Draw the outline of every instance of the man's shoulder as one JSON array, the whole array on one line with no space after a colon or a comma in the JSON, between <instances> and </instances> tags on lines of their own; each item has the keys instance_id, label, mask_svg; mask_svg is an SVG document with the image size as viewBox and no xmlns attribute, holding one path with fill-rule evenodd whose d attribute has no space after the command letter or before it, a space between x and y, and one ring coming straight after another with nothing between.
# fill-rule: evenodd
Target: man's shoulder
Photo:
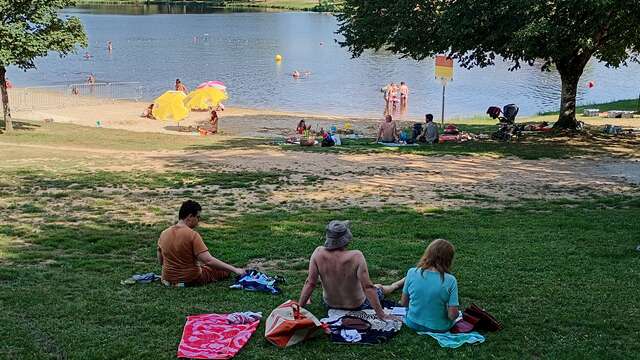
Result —
<instances>
[{"instance_id":1,"label":"man's shoulder","mask_svg":"<svg viewBox=\"0 0 640 360\"><path fill-rule=\"evenodd\" d=\"M329 250L323 246L318 246L314 251L311 257L315 257L327 254L331 254L335 252L337 250ZM364 257L363 253L359 250L344 250L346 251L341 251L339 252L343 254L343 256L350 257L355 257L364 258ZM334 254L338 254L337 252Z\"/></svg>"},{"instance_id":2,"label":"man's shoulder","mask_svg":"<svg viewBox=\"0 0 640 360\"><path fill-rule=\"evenodd\" d=\"M348 250L347 253L348 257L349 257L358 261L366 261L363 253L359 250Z\"/></svg>"},{"instance_id":3,"label":"man's shoulder","mask_svg":"<svg viewBox=\"0 0 640 360\"><path fill-rule=\"evenodd\" d=\"M196 238L200 236L196 231L186 226L181 226L173 225L163 230L160 236L162 238L172 236L179 237L183 237Z\"/></svg>"}]
</instances>

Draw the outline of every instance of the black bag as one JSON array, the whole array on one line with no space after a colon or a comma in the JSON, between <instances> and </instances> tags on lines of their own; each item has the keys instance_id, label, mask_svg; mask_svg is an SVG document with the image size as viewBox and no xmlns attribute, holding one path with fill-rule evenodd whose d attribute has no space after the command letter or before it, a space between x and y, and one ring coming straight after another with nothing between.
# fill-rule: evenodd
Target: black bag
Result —
<instances>
[{"instance_id":1,"label":"black bag","mask_svg":"<svg viewBox=\"0 0 640 360\"><path fill-rule=\"evenodd\" d=\"M413 125L412 140L415 142L422 133L423 131L423 127L421 123L416 123Z\"/></svg>"},{"instance_id":2,"label":"black bag","mask_svg":"<svg viewBox=\"0 0 640 360\"><path fill-rule=\"evenodd\" d=\"M329 136L327 136L327 137L323 139L321 143L321 147L331 147L335 145L335 143L333 139Z\"/></svg>"},{"instance_id":3,"label":"black bag","mask_svg":"<svg viewBox=\"0 0 640 360\"><path fill-rule=\"evenodd\" d=\"M496 119L501 115L502 111L500 108L495 106L490 106L492 107L489 107L486 113L487 113L491 118Z\"/></svg>"}]
</instances>

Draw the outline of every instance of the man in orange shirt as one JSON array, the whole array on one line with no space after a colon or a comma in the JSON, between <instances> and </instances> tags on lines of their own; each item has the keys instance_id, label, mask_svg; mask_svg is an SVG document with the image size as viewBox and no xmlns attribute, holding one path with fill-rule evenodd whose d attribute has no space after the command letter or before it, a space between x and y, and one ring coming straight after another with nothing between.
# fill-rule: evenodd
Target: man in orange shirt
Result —
<instances>
[{"instance_id":1,"label":"man in orange shirt","mask_svg":"<svg viewBox=\"0 0 640 360\"><path fill-rule=\"evenodd\" d=\"M210 253L201 236L193 229L197 227L200 220L201 206L195 201L187 200L182 205L179 211L179 220L177 224L170 227L162 232L158 241L157 256L162 268L162 283L169 286L195 286L202 285L226 278L232 273L243 275L246 270L235 267L213 257Z\"/></svg>"}]
</instances>

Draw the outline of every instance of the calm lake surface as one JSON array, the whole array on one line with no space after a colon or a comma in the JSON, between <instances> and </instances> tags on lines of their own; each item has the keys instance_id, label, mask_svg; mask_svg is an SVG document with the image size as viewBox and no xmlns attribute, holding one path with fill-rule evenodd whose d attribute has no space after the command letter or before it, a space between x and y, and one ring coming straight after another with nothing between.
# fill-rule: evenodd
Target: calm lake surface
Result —
<instances>
[{"instance_id":1,"label":"calm lake surface","mask_svg":"<svg viewBox=\"0 0 640 360\"><path fill-rule=\"evenodd\" d=\"M405 81L410 87L409 116L420 116L426 112L440 113L442 87L434 78L434 66L431 60L420 62L404 59L385 52L368 52L356 60L335 42L337 25L336 19L328 14L296 12L235 12L204 8L122 6L118 7L95 7L65 10L64 15L72 14L81 18L89 35L91 60L83 59L84 50L63 59L55 55L37 61L38 69L24 72L11 67L8 75L17 86L33 86L82 83L89 73L94 73L99 81L133 81L143 83L145 99L152 99L171 89L176 78L180 78L192 89L204 80L223 80L227 85L231 96L226 105L325 114L380 116L383 109L381 87L390 82ZM454 81L447 86L447 116L463 116L483 114L489 105L502 105L513 102L520 106L522 114L534 114L540 111L556 109L559 103L559 76L555 73L542 73L538 67L527 67L515 72L508 72L508 64L500 63L493 67L469 70L455 68ZM613 70L595 61L588 65L580 86L579 103L590 103L637 97L640 90L640 65ZM295 70L312 72L309 77L296 80L290 74ZM109 55L105 46L110 39L115 50ZM274 61L276 53L284 56L280 65ZM589 90L585 84L592 79L597 86Z\"/></svg>"}]
</instances>

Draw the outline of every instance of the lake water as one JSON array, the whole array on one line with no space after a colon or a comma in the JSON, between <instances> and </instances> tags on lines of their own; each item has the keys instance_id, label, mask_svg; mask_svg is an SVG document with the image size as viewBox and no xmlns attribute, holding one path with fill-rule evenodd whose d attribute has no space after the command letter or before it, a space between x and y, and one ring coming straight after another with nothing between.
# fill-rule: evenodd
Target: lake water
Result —
<instances>
[{"instance_id":1,"label":"lake water","mask_svg":"<svg viewBox=\"0 0 640 360\"><path fill-rule=\"evenodd\" d=\"M38 70L23 72L11 67L8 75L17 86L69 84L83 82L89 73L94 73L99 81L135 81L144 84L145 98L151 99L172 88L176 78L181 78L191 89L204 80L223 80L227 85L231 96L226 105L235 106L340 115L380 116L383 109L381 87L389 82L405 81L411 88L409 115L420 116L426 112L440 113L442 87L434 78L434 66L431 60L420 62L400 58L387 52L368 52L356 60L335 42L336 19L328 14L297 12L233 12L203 8L126 6L122 7L96 7L66 10L64 14L72 14L80 17L89 35L91 60L83 59L84 50L63 59L53 55L37 61ZM527 67L515 72L508 72L508 64L500 63L493 67L469 70L455 68L454 81L447 86L447 116L482 115L488 106L514 102L520 106L522 114L534 114L540 111L556 109L559 103L559 76L555 73L542 73L538 67ZM600 63L591 62L585 72L580 86L579 103L590 103L637 97L640 90L640 66L636 65L616 70L608 69ZM295 70L312 72L309 77L295 80L290 74ZM112 40L114 49L110 55L106 50L106 42ZM275 54L283 55L283 61L279 64L274 61ZM592 79L597 86L589 90L585 84Z\"/></svg>"}]
</instances>

